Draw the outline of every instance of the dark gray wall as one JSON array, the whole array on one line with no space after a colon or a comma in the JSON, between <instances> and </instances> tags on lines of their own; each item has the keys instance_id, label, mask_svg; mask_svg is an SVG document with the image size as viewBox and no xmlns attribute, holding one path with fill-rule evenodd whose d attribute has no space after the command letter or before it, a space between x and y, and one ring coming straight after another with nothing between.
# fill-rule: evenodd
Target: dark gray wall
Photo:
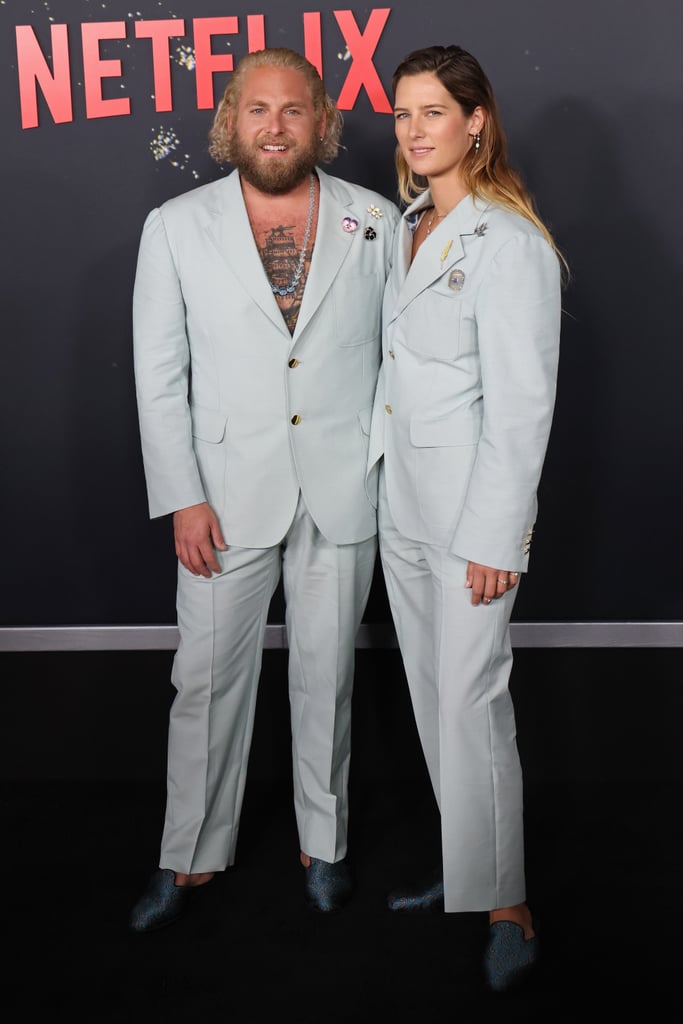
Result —
<instances>
[{"instance_id":1,"label":"dark gray wall","mask_svg":"<svg viewBox=\"0 0 683 1024\"><path fill-rule=\"evenodd\" d=\"M0 6L0 86L3 272L0 278L2 320L0 459L2 467L0 609L1 625L134 624L173 622L175 566L168 521L148 522L137 429L131 354L130 303L138 238L149 208L221 173L207 155L207 133L214 111L196 108L195 77L175 47L192 47L192 18L237 16L238 34L214 39L213 52L239 57L247 50L246 15L265 14L266 43L303 49L303 13L321 13L323 73L328 90L336 99L353 65L330 3L197 2L141 0L134 6L110 0L105 8L85 0L36 5L18 0ZM634 1L576 0L572 5L530 0L443 4L442 0L393 3L372 59L386 91L396 62L412 47L456 41L479 57L497 92L513 156L573 269L573 280L566 293L559 392L553 433L540 494L540 512L529 577L520 591L515 618L528 621L683 620L680 560L683 347L680 321L683 145L679 128L683 111L683 7L675 0L655 0L645 9ZM53 24L68 24L73 119L57 124L40 95L38 127L22 127L15 26L29 26L48 55ZM363 88L352 110L344 111L346 150L329 170L394 196L392 116L375 112ZM81 23L126 22L127 38L101 43L101 58L121 61L121 77L103 80L104 98L131 98L128 116L86 117ZM173 111L155 112L150 41L135 38L134 21L184 17L186 37L171 42ZM389 617L379 579L365 618L376 623ZM164 159L155 160L153 141L171 131L179 147ZM355 4L349 8L362 31L374 8ZM215 75L215 97L221 94L228 73ZM281 606L275 601L270 620L281 621Z\"/></svg>"}]
</instances>

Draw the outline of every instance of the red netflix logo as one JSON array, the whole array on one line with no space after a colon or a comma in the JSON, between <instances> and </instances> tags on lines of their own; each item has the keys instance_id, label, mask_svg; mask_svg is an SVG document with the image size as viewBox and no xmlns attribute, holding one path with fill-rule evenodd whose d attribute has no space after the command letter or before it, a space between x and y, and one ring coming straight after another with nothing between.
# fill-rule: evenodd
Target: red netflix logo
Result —
<instances>
[{"instance_id":1,"label":"red netflix logo","mask_svg":"<svg viewBox=\"0 0 683 1024\"><path fill-rule=\"evenodd\" d=\"M51 29L51 67L31 25L16 25L17 62L22 128L38 127L38 89L42 95L55 124L73 121L73 105L69 27L65 24L52 24ZM373 62L373 57L390 13L390 8L372 9L364 29L360 29L351 10L340 10L333 13L351 57L351 65L336 102L340 110L352 109L363 87L375 112L390 113L392 108ZM127 39L128 27L125 21L81 23L80 37L84 74L85 117L94 118L129 115L131 111L129 98L104 98L102 83L107 78L123 79L124 71L121 59L102 59L99 44L104 40ZM192 32L197 109L211 109L215 106L214 75L234 70L232 54L215 54L212 43L216 36L240 35L239 19L235 16L192 19ZM171 40L185 37L185 22L182 18L133 21L135 38L150 40L155 92L155 111L160 112L173 110L170 54ZM304 54L323 76L321 18L320 12L303 13ZM249 53L267 46L264 14L246 16L246 38Z\"/></svg>"}]
</instances>

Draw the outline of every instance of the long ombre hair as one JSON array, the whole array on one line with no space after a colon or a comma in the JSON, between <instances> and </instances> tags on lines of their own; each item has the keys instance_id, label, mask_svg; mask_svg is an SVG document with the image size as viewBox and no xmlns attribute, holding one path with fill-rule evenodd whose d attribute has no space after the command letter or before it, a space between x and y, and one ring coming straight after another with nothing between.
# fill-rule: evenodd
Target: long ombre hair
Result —
<instances>
[{"instance_id":1,"label":"long ombre hair","mask_svg":"<svg viewBox=\"0 0 683 1024\"><path fill-rule=\"evenodd\" d=\"M538 228L549 243L566 269L566 263L548 229L539 216L532 197L509 161L506 140L492 87L479 62L459 45L429 47L413 51L397 67L392 78L392 91L395 98L398 83L403 77L426 73L433 73L469 118L479 106L486 114L480 134L479 147L471 146L464 158L461 169L464 183L470 194L498 204L527 218ZM412 173L398 145L395 156L399 195L404 202L410 203L428 187L426 178Z\"/></svg>"}]
</instances>

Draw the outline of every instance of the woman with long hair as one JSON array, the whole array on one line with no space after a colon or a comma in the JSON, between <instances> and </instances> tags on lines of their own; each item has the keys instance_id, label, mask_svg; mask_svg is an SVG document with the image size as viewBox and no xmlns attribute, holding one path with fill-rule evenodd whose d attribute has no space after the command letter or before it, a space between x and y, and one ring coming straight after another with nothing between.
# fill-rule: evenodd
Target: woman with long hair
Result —
<instances>
[{"instance_id":1,"label":"woman with long hair","mask_svg":"<svg viewBox=\"0 0 683 1024\"><path fill-rule=\"evenodd\" d=\"M396 233L393 269L385 291L383 361L373 417L370 468L380 470L379 526L382 566L421 743L440 814L442 864L425 885L389 895L389 907L398 912L437 907L449 912L488 912L489 926L483 965L489 988L503 992L524 977L539 957L534 917L527 903L524 865L522 776L509 683L512 660L509 624L520 576L526 571L537 509L537 490L547 447L555 399L564 261L520 177L511 166L492 88L477 59L457 45L419 49L404 58L393 75L398 190L406 208Z\"/></svg>"}]
</instances>

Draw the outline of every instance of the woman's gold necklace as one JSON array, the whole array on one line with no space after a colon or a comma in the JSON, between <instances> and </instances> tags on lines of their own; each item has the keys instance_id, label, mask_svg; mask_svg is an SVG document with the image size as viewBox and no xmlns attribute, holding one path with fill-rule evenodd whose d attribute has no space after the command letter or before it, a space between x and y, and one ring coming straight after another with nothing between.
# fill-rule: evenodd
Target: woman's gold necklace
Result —
<instances>
[{"instance_id":1,"label":"woman's gold necklace","mask_svg":"<svg viewBox=\"0 0 683 1024\"><path fill-rule=\"evenodd\" d=\"M435 208L433 208L432 214L427 222L426 229L426 234L429 235L431 231L434 220L440 221L442 219L447 216L447 214L439 215L436 214Z\"/></svg>"}]
</instances>

